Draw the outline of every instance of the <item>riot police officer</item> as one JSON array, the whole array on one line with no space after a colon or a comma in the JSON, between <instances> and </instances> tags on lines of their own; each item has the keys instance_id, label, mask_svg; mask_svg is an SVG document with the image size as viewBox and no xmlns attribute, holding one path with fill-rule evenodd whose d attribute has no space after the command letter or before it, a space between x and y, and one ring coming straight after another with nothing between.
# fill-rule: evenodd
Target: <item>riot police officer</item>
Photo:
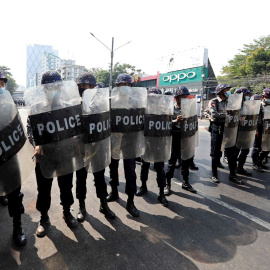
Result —
<instances>
[{"instance_id":1,"label":"riot police officer","mask_svg":"<svg viewBox=\"0 0 270 270\"><path fill-rule=\"evenodd\" d=\"M252 153L253 166L252 167L254 171L260 172L264 172L263 168L264 169L268 169L268 167L263 164L263 160L267 158L269 151L262 151L262 137L263 129L264 109L265 107L270 106L270 88L267 88L263 90L261 99L261 103L258 121L257 124L256 134L253 146Z\"/></svg>"},{"instance_id":2,"label":"riot police officer","mask_svg":"<svg viewBox=\"0 0 270 270\"><path fill-rule=\"evenodd\" d=\"M106 87L104 83L102 82L97 82L96 84L96 88L105 88Z\"/></svg>"},{"instance_id":3,"label":"riot police officer","mask_svg":"<svg viewBox=\"0 0 270 270\"><path fill-rule=\"evenodd\" d=\"M137 188L136 185L136 178L137 178L135 170L136 166L136 157L123 160L124 169L125 173L126 185L125 191L128 197L126 208L129 213L134 217L139 217L139 212L134 203L134 196L136 193ZM119 181L118 169L119 165L119 159L111 158L111 164L109 165L110 171L110 180L109 184L110 184L112 189L107 198L107 202L116 201L119 197L118 191ZM129 75L124 73L118 75L115 82L116 87L126 86L131 87L132 85L132 77Z\"/></svg>"},{"instance_id":4,"label":"riot police officer","mask_svg":"<svg viewBox=\"0 0 270 270\"><path fill-rule=\"evenodd\" d=\"M227 100L230 94L231 94L230 90L231 86L225 83L221 83L216 87L216 91L217 97L210 100L208 105L211 116L211 151L210 155L212 160L212 181L215 183L219 183L218 175L217 172L217 168L220 167L220 159L222 155L221 147L223 136L225 121L226 114ZM243 184L241 180L237 178L236 173L236 169L237 163L236 165L235 146L229 148L225 148L229 165L230 173L229 180L234 182L238 184Z\"/></svg>"},{"instance_id":5,"label":"riot police officer","mask_svg":"<svg viewBox=\"0 0 270 270\"><path fill-rule=\"evenodd\" d=\"M168 162L166 173L166 187L164 191L166 196L170 195L171 189L171 180L173 177L176 163L178 159L181 160L181 172L183 179L182 188L189 191L193 193L198 192L189 184L189 167L191 163L193 157L189 159L185 160L181 159L181 127L180 122L184 120L181 111L181 99L186 99L190 94L188 90L185 86L182 86L177 88L175 95L174 95L176 102L174 109L174 112L172 124L172 141L171 156Z\"/></svg>"},{"instance_id":6,"label":"riot police officer","mask_svg":"<svg viewBox=\"0 0 270 270\"><path fill-rule=\"evenodd\" d=\"M28 117L27 124L27 128L28 138L30 142L34 147L33 159L35 159L36 163L35 171L37 184L38 194L36 204L36 208L41 214L40 222L36 230L36 235L39 237L44 237L47 233L50 226L50 221L48 213L51 203L51 191L53 178L45 178L42 173L39 162L39 156L40 146L35 144L30 120ZM69 173L69 174L57 177L58 183L60 190L60 195L61 203L63 207L63 217L68 227L73 228L77 226L78 222L73 216L70 211L70 207L74 202L72 191L72 183L73 173ZM48 84L60 81L62 81L61 76L58 72L54 71L49 71L42 74L41 84Z\"/></svg>"},{"instance_id":7,"label":"riot police officer","mask_svg":"<svg viewBox=\"0 0 270 270\"><path fill-rule=\"evenodd\" d=\"M107 186L105 180L105 169L101 170L101 171L93 173L96 190L96 194L100 201L100 207L99 211L104 214L106 218L110 218L111 219L115 218L115 213L111 211L107 203L106 198L108 195L107 190ZM79 201L79 212L77 216L77 221L84 222L86 214L85 201L87 189L86 186L87 172L87 168L82 168L76 172L76 197ZM86 72L79 76L76 81L81 98L83 93L87 89L93 89L96 85L96 78L90 72ZM105 86L103 83L99 83L98 87L102 88Z\"/></svg>"},{"instance_id":8,"label":"riot police officer","mask_svg":"<svg viewBox=\"0 0 270 270\"><path fill-rule=\"evenodd\" d=\"M168 202L164 194L164 188L166 184L166 178L164 168L164 162L154 162L154 169L156 170L157 176L156 180L160 191L159 190L158 200L162 205L166 207L168 206ZM142 184L141 186L136 193L136 196L141 196L147 192L147 187L146 183L148 179L149 170L150 166L150 162L145 161L142 156L141 162L142 162L141 168L141 172L140 177ZM158 94L162 94L161 90L157 88L153 87L147 91L149 95Z\"/></svg>"},{"instance_id":9,"label":"riot police officer","mask_svg":"<svg viewBox=\"0 0 270 270\"><path fill-rule=\"evenodd\" d=\"M249 148L245 149L240 149L236 147L235 152L236 150L236 155L238 163L237 168L237 173L240 174L248 176L250 176L253 174L249 172L244 168L244 165L246 161L247 155L248 155L250 151ZM244 102L248 100L250 100L251 93L250 90L244 87L241 87L236 89L235 94L239 94L243 93L243 98L242 105L243 107Z\"/></svg>"},{"instance_id":10,"label":"riot police officer","mask_svg":"<svg viewBox=\"0 0 270 270\"><path fill-rule=\"evenodd\" d=\"M16 245L21 246L26 244L26 237L23 229L22 228L21 220L21 216L24 212L24 207L22 202L23 200L23 194L21 191L21 186L20 184L17 188L7 194L6 196L2 197L3 202L5 205L8 204L8 208L9 214L13 219L13 239ZM4 74L1 70L0 73L0 101L3 96L5 91L5 87L8 80L4 75ZM16 169L15 167L11 169L17 171L17 167ZM1 182L6 180L0 178ZM3 166L0 170L4 170ZM12 178L8 180L12 181Z\"/></svg>"}]
</instances>

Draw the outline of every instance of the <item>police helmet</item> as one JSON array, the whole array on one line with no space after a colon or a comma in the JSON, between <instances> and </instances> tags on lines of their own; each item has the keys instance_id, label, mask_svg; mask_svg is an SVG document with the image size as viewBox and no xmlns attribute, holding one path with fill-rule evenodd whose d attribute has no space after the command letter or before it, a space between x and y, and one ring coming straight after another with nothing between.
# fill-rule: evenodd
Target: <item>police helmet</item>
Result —
<instances>
[{"instance_id":1,"label":"police helmet","mask_svg":"<svg viewBox=\"0 0 270 270\"><path fill-rule=\"evenodd\" d=\"M1 70L0 73L0 80L3 80L6 84L8 80L7 79L4 75L4 74Z\"/></svg>"},{"instance_id":2,"label":"police helmet","mask_svg":"<svg viewBox=\"0 0 270 270\"><path fill-rule=\"evenodd\" d=\"M261 96L257 94L253 94L255 95L251 96L250 100L261 100Z\"/></svg>"},{"instance_id":3,"label":"police helmet","mask_svg":"<svg viewBox=\"0 0 270 270\"><path fill-rule=\"evenodd\" d=\"M91 85L96 86L96 80L95 76L91 73L90 72L86 72L82 74L77 77L76 81L77 85L83 84L87 84Z\"/></svg>"},{"instance_id":4,"label":"police helmet","mask_svg":"<svg viewBox=\"0 0 270 270\"><path fill-rule=\"evenodd\" d=\"M230 88L231 88L231 86L225 83L222 83L218 85L217 84L216 91L217 94L225 89Z\"/></svg>"},{"instance_id":5,"label":"police helmet","mask_svg":"<svg viewBox=\"0 0 270 270\"><path fill-rule=\"evenodd\" d=\"M159 89L155 87L151 87L153 88L148 89L148 94L162 94L162 91Z\"/></svg>"},{"instance_id":6,"label":"police helmet","mask_svg":"<svg viewBox=\"0 0 270 270\"><path fill-rule=\"evenodd\" d=\"M132 85L132 77L129 75L125 73L121 73L123 74L119 74L117 77L115 82L116 86L122 83L127 83Z\"/></svg>"},{"instance_id":7,"label":"police helmet","mask_svg":"<svg viewBox=\"0 0 270 270\"><path fill-rule=\"evenodd\" d=\"M186 95L190 95L189 90L186 88L188 87L182 86L179 87L178 86L174 95L174 97Z\"/></svg>"},{"instance_id":8,"label":"police helmet","mask_svg":"<svg viewBox=\"0 0 270 270\"><path fill-rule=\"evenodd\" d=\"M49 71L45 72L42 76L41 80L41 84L45 84L52 83L58 81L62 81L61 76L57 71Z\"/></svg>"},{"instance_id":9,"label":"police helmet","mask_svg":"<svg viewBox=\"0 0 270 270\"><path fill-rule=\"evenodd\" d=\"M262 97L268 98L269 100L270 96L270 88L267 88L263 90Z\"/></svg>"},{"instance_id":10,"label":"police helmet","mask_svg":"<svg viewBox=\"0 0 270 270\"><path fill-rule=\"evenodd\" d=\"M97 88L105 88L105 84L102 82L97 82L96 85Z\"/></svg>"},{"instance_id":11,"label":"police helmet","mask_svg":"<svg viewBox=\"0 0 270 270\"><path fill-rule=\"evenodd\" d=\"M235 92L236 94L240 94L243 93L243 95L250 94L251 94L251 91L245 87L239 87L241 88L237 88Z\"/></svg>"},{"instance_id":12,"label":"police helmet","mask_svg":"<svg viewBox=\"0 0 270 270\"><path fill-rule=\"evenodd\" d=\"M166 91L165 89L164 95L172 95L172 92L171 91L167 89Z\"/></svg>"}]
</instances>

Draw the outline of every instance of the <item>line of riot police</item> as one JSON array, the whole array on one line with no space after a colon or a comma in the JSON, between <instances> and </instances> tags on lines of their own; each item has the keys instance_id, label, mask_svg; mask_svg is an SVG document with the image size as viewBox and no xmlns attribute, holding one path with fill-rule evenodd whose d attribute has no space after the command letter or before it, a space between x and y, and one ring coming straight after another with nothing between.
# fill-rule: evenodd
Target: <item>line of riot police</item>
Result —
<instances>
[{"instance_id":1,"label":"line of riot police","mask_svg":"<svg viewBox=\"0 0 270 270\"><path fill-rule=\"evenodd\" d=\"M41 216L36 232L37 237L42 237L46 235L50 226L49 211L51 203L51 191L53 178L57 177L60 193L60 199L63 210L63 217L68 227L73 228L77 226L77 220L83 222L86 215L86 209L85 200L87 191L86 182L88 172L93 172L97 196L100 200L100 212L104 214L106 218L115 218L115 213L111 211L107 202L118 200L118 192L119 178L118 174L119 158L123 159L126 182L125 192L128 196L126 207L127 211L134 217L139 217L139 212L134 203L134 196L137 192L135 167L136 163L135 158L142 157L143 161L141 179L147 179L150 162L154 162L158 175L158 184L160 188L159 201L163 206L168 206L168 202L164 195L169 195L168 189L173 173L169 168L165 174L164 163L171 158L171 150L175 150L175 145L172 141L171 129L180 122L182 126L182 135L177 138L185 143L178 142L177 157L182 157L183 164L193 158L198 139L198 122L196 112L195 99L180 98L177 103L178 108L182 106L182 114L172 118L173 114L178 114L174 107L174 97L170 95L154 95L161 93L159 89L147 92L146 88L132 87L132 77L126 74L119 75L109 98L109 90L102 85L98 87L94 76L90 73L83 74L77 79L77 83L68 81L62 81L59 73L49 71L42 75L41 85L27 89L24 96L28 111L27 130L28 142L23 130L24 141L19 144L16 136L20 121L15 104L9 104L6 90L0 97L6 112L10 116L0 129L1 135L5 140L13 137L8 134L13 134L14 139L11 143L15 150L8 155L1 155L1 173L6 168L5 172L0 178L1 195L9 194L9 209L13 207L15 200L14 213L10 210L10 215L14 217L14 227L13 236L16 244L23 245L27 242L22 228L20 216L23 212L22 199L23 195L20 191L21 182L29 176L30 168L27 173L23 173L23 167L28 168L25 163L31 163L31 156L34 161L38 193L36 207ZM79 201L79 212L76 220L70 212L70 208L74 201L72 193L73 172L76 172L76 197ZM184 180L183 188L192 192L196 192L188 182L188 168L182 168ZM112 190L108 195L105 179L105 169L108 165L110 170L110 183ZM11 170L8 163L16 158L18 170ZM180 96L188 89L179 88L176 97ZM27 160L19 156L26 144L28 152L23 152L23 157L27 156ZM6 125L14 127L11 133L7 133ZM2 73L2 79L3 85L7 82ZM11 177L15 179L7 183L6 179ZM30 142L34 149L34 155L31 152ZM15 199L11 197L15 192ZM9 105L10 111L6 109ZM12 176L7 175L12 172ZM8 148L6 144L4 149Z\"/></svg>"},{"instance_id":2,"label":"line of riot police","mask_svg":"<svg viewBox=\"0 0 270 270\"><path fill-rule=\"evenodd\" d=\"M115 218L115 214L109 207L107 203L118 199L119 173L118 175L119 160L123 159L126 183L125 192L128 196L126 209L134 217L139 217L139 211L134 204L134 195L140 196L147 192L146 184L151 161L157 173L157 182L160 190L157 199L164 206L169 206L165 196L171 193L171 184L177 160L181 160L183 181L182 188L196 194L195 189L189 184L189 167L197 168L194 163L195 148L199 143L196 99L192 97L186 87L178 87L175 96L169 94L161 95L161 91L155 88L151 89L132 87L132 77L126 74L121 74L117 77L114 88L109 94L109 89L97 83L95 77L90 73L85 73L78 77L76 82L62 81L59 73L50 71L43 74L40 86L30 88L25 91L25 99L29 115L27 123L28 142L24 133L24 141L17 140L20 121L16 107L9 102L8 92L3 90L0 99L7 115L0 128L0 144L8 139L15 150L7 155L1 155L0 195L8 194L10 215L14 217L14 227L13 236L16 243L22 245L26 243L25 235L22 229L20 216L23 212L22 197L20 190L21 183L29 174L31 167L24 164L31 163L31 156L35 161L35 172L38 192L36 206L40 214L40 221L36 231L38 238L47 235L50 226L49 211L51 203L51 191L53 178L57 177L64 220L70 228L76 227L78 223L84 221L87 213L85 201L87 192L87 174L93 173L97 196L100 200L100 212L110 219ZM211 152L212 159L213 181L218 183L217 167L222 165L220 161L220 151L222 146L226 150L229 162L231 180L239 184L243 183L236 176L236 169L241 173L247 173L243 167L244 163L236 165L236 145L240 153L239 160L245 160L250 144L250 137L255 136L256 122L264 126L261 135L261 146L254 147L254 159L257 153L259 162L268 148L269 111L255 102L249 102L241 96L247 96L243 89L237 94L229 96L227 92L230 87L226 84L217 87L218 98L210 101L212 117ZM76 175L76 197L79 202L79 212L75 219L69 209L74 202L72 191L74 171ZM142 185L137 191L135 166L137 157L142 157L141 176ZM105 179L105 169L109 166L111 192L108 194ZM263 117L256 118L260 108L263 112ZM267 105L267 90L263 94ZM10 170L10 162L16 169ZM26 173L23 167L30 168ZM30 149L29 141L34 148ZM12 126L12 130L5 128ZM3 76L1 81L6 82ZM168 166L163 165L168 161ZM15 180L7 182L11 178ZM8 148L6 143L4 149Z\"/></svg>"},{"instance_id":3,"label":"line of riot police","mask_svg":"<svg viewBox=\"0 0 270 270\"><path fill-rule=\"evenodd\" d=\"M211 151L210 155L212 160L212 181L219 184L218 172L218 168L225 168L220 161L223 149L225 151L230 171L229 180L242 186L243 181L237 177L237 174L251 176L252 174L245 169L244 166L248 154L253 145L252 153L253 171L263 172L262 167L267 168L262 162L267 157L270 150L269 142L270 138L268 125L269 121L270 97L270 89L264 89L261 98L258 94L251 97L251 91L244 87L237 88L233 95L230 91L231 86L223 82L216 87L216 91L217 97L209 101L209 110L211 114L210 124L211 140Z\"/></svg>"}]
</instances>

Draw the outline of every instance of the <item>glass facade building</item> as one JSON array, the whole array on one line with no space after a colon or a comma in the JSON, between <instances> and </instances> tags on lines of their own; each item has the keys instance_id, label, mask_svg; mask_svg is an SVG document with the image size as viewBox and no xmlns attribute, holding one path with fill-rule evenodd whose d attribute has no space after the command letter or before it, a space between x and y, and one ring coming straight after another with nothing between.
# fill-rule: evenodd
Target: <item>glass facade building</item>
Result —
<instances>
[{"instance_id":1,"label":"glass facade building","mask_svg":"<svg viewBox=\"0 0 270 270\"><path fill-rule=\"evenodd\" d=\"M50 53L56 56L58 56L58 51L53 49L52 46L48 45L41 45L35 44L33 45L28 45L27 48L27 61L26 66L26 87L30 87L30 81L34 79L37 75L36 76L37 73L41 74L42 70L42 58L45 52L46 53Z\"/></svg>"}]
</instances>

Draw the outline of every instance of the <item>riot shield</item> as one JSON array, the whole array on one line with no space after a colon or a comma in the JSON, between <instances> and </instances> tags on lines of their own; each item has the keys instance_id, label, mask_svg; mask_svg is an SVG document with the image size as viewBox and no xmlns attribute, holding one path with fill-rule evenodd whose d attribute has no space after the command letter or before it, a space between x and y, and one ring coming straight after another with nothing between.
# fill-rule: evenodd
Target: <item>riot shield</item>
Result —
<instances>
[{"instance_id":1,"label":"riot shield","mask_svg":"<svg viewBox=\"0 0 270 270\"><path fill-rule=\"evenodd\" d=\"M100 171L104 169L110 164L111 160L111 143L110 136L111 132L110 123L110 117L109 94L109 88L99 88L97 89L88 89L83 92L83 113L82 118L84 133L85 162L85 165L89 165L87 170L92 173Z\"/></svg>"},{"instance_id":2,"label":"riot shield","mask_svg":"<svg viewBox=\"0 0 270 270\"><path fill-rule=\"evenodd\" d=\"M240 112L240 118L238 134L236 143L236 147L239 149L248 149L252 147L254 141L256 130L258 120L258 116L261 102L258 100L249 100L244 102L242 108Z\"/></svg>"},{"instance_id":3,"label":"riot shield","mask_svg":"<svg viewBox=\"0 0 270 270\"><path fill-rule=\"evenodd\" d=\"M270 106L265 106L264 108L263 106L264 113L263 126L262 143L262 151L270 151Z\"/></svg>"},{"instance_id":4,"label":"riot shield","mask_svg":"<svg viewBox=\"0 0 270 270\"><path fill-rule=\"evenodd\" d=\"M181 112L183 117L183 121L180 122L181 130L181 160L185 160L189 159L195 155L195 149L199 144L198 127L197 106L197 102L195 98L191 98L193 99L182 99L181 102Z\"/></svg>"},{"instance_id":5,"label":"riot shield","mask_svg":"<svg viewBox=\"0 0 270 270\"><path fill-rule=\"evenodd\" d=\"M15 104L9 92L4 90L4 93L0 94L0 197L13 191L20 186L23 181L28 178L31 173L34 169L34 164L31 158L33 154L33 148L28 141L26 137L24 129L20 116Z\"/></svg>"},{"instance_id":6,"label":"riot shield","mask_svg":"<svg viewBox=\"0 0 270 270\"><path fill-rule=\"evenodd\" d=\"M24 96L29 112L29 117L34 139L36 145L40 146L39 151L39 159L41 171L44 177L49 178L65 175L78 170L84 167L84 153L83 132L81 120L82 109L81 108L81 101L76 83L71 81L58 82L40 85L26 90Z\"/></svg>"},{"instance_id":7,"label":"riot shield","mask_svg":"<svg viewBox=\"0 0 270 270\"><path fill-rule=\"evenodd\" d=\"M235 146L236 142L237 135L239 122L239 118L242 101L243 97L243 93L239 94L233 94L229 96L226 110L227 114L226 116L224 130L222 143L221 150L222 152L225 148L229 148Z\"/></svg>"},{"instance_id":8,"label":"riot shield","mask_svg":"<svg viewBox=\"0 0 270 270\"><path fill-rule=\"evenodd\" d=\"M166 161L170 159L171 149L171 138L172 118L174 106L174 101L173 96L161 95L153 94L148 96L147 105L144 123L144 128L145 152L142 157L144 161L149 162L162 162Z\"/></svg>"},{"instance_id":9,"label":"riot shield","mask_svg":"<svg viewBox=\"0 0 270 270\"><path fill-rule=\"evenodd\" d=\"M111 138L112 158L117 159L123 158L124 159L128 159L135 158L141 156L144 152L144 134L143 119L145 112L147 104L147 92L146 88L134 87L120 86L122 87L115 87L111 92Z\"/></svg>"}]
</instances>

